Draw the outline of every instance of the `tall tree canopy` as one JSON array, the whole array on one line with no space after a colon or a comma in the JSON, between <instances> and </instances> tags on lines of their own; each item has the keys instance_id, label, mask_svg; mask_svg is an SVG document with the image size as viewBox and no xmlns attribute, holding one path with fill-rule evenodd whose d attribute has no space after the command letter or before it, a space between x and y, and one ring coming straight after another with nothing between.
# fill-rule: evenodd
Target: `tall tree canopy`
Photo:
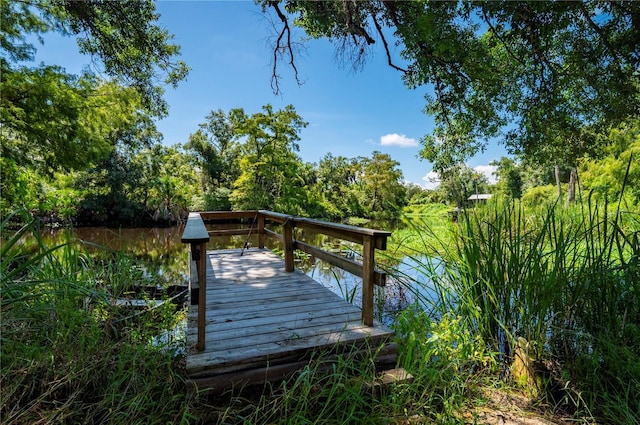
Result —
<instances>
[{"instance_id":1,"label":"tall tree canopy","mask_svg":"<svg viewBox=\"0 0 640 425\"><path fill-rule=\"evenodd\" d=\"M155 4L152 0L90 1L51 0L26 1L0 0L0 49L4 52L0 61L3 73L12 71L8 62L34 61L36 49L31 41L34 37L50 31L56 31L68 36L76 36L78 43L79 51L93 56L104 66L104 73L119 80L122 84L135 88L141 95L147 107L159 115L166 114L166 105L161 96L163 91L158 78L164 74L164 83L175 85L186 76L188 69L184 63L176 59L179 54L179 47L169 41L174 37L156 23L159 17L155 10Z\"/></svg>"},{"instance_id":2,"label":"tall tree canopy","mask_svg":"<svg viewBox=\"0 0 640 425\"><path fill-rule=\"evenodd\" d=\"M162 84L175 84L186 76L187 67L177 59L179 47L170 43L171 35L156 23L158 18L153 1L69 1L57 0L23 1L0 0L0 91L1 155L9 162L23 166L34 166L47 172L59 169L74 169L108 157L117 144L146 143L159 137L151 118L165 115L168 107L162 98ZM77 38L80 52L92 55L101 66L100 73L114 79L108 82L88 71L79 76L70 74L63 68L54 64L31 65L37 50L33 42L49 30Z\"/></svg>"},{"instance_id":3,"label":"tall tree canopy","mask_svg":"<svg viewBox=\"0 0 640 425\"><path fill-rule=\"evenodd\" d=\"M501 138L511 152L542 161L563 157L571 159L586 153L592 154L599 149L595 135L640 113L640 2L631 1L529 2L424 1L336 0L318 2L289 0L261 0L263 11L273 10L282 24L274 51L274 83L278 90L276 66L282 59L296 67L290 24L302 28L308 36L328 39L335 43L342 59L358 67L364 63L376 44L380 44L391 66L401 72L406 85L411 88L428 85L434 93L427 95L426 112L434 116L436 125L432 133L424 137L422 155L441 169L448 168L483 150L490 139ZM390 47L396 41L403 47L399 58L395 58Z\"/></svg>"},{"instance_id":4,"label":"tall tree canopy","mask_svg":"<svg viewBox=\"0 0 640 425\"><path fill-rule=\"evenodd\" d=\"M366 197L361 201L366 208L367 213L376 218L392 218L396 216L401 209L406 203L406 189L401 182L403 178L402 172L400 169L400 163L392 159L388 154L374 151L370 158L364 159L363 164L362 174L359 179L363 186L363 193Z\"/></svg>"},{"instance_id":5,"label":"tall tree canopy","mask_svg":"<svg viewBox=\"0 0 640 425\"><path fill-rule=\"evenodd\" d=\"M297 113L292 105L288 105L283 109L274 112L272 105L268 104L263 106L262 111L248 116L242 108L230 110L231 120L236 136L245 140L242 146L243 156L239 163L241 174L234 183L234 190L230 197L235 209L271 209L288 213L296 213L295 210L305 196L303 188L304 182L299 171L302 167L302 163L296 153L298 149L299 131L308 125Z\"/></svg>"}]
</instances>

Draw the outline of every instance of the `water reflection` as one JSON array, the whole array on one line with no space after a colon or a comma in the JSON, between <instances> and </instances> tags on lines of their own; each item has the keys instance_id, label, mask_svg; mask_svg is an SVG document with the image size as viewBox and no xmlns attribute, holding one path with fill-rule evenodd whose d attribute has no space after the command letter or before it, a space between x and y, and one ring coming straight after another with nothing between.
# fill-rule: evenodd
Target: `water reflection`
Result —
<instances>
[{"instance_id":1,"label":"water reflection","mask_svg":"<svg viewBox=\"0 0 640 425\"><path fill-rule=\"evenodd\" d=\"M180 242L183 228L178 226L164 228L127 228L117 229L102 227L86 227L71 229L48 229L42 232L41 236L44 242L49 245L62 243L68 240L76 241L84 246L89 253L100 253L106 249L129 254L135 259L139 266L145 270L145 274L158 277L167 285L188 285L188 267L187 263L188 247Z\"/></svg>"},{"instance_id":2,"label":"water reflection","mask_svg":"<svg viewBox=\"0 0 640 425\"><path fill-rule=\"evenodd\" d=\"M97 253L106 248L127 253L133 256L138 264L150 275L161 277L166 285L188 285L188 245L181 243L182 225L164 228L127 228L117 229L101 227L89 227L73 229L48 229L42 233L43 240L50 245L61 243L70 238L83 244L89 252ZM376 260L381 270L387 272L387 286L376 287L374 304L377 318L388 324L392 322L395 315L413 303L420 303L428 312L430 302L437 299L434 286L424 271L428 267L434 267L432 259L408 258L397 258L379 250ZM296 251L296 267L346 300L361 307L361 289L362 279L328 263ZM356 261L361 261L359 245L297 228L295 238ZM208 250L241 248L247 240L247 235L213 237L207 246ZM271 238L267 245L278 253L282 253L283 245ZM238 227L230 224L216 225L206 224L209 229L226 229ZM258 237L254 234L248 239L251 250L258 246ZM275 227L274 231L281 230Z\"/></svg>"}]
</instances>

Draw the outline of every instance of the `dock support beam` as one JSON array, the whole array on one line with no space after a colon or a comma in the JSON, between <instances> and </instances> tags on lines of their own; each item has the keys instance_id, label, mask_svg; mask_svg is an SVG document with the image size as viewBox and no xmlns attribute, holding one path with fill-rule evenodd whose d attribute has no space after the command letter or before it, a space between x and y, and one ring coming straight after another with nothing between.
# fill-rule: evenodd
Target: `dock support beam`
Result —
<instances>
[{"instance_id":1,"label":"dock support beam","mask_svg":"<svg viewBox=\"0 0 640 425\"><path fill-rule=\"evenodd\" d=\"M372 236L366 235L363 238L363 247L362 292L362 321L365 326L373 326L373 300L374 296L373 292L373 288L375 280L375 244Z\"/></svg>"},{"instance_id":2,"label":"dock support beam","mask_svg":"<svg viewBox=\"0 0 640 425\"><path fill-rule=\"evenodd\" d=\"M295 268L293 250L294 252L293 225L293 221L289 217L283 224L284 248L285 270L288 272L293 272Z\"/></svg>"},{"instance_id":3,"label":"dock support beam","mask_svg":"<svg viewBox=\"0 0 640 425\"><path fill-rule=\"evenodd\" d=\"M206 242L198 244L192 244L192 250L195 248L198 254L198 258L196 261L199 289L198 308L198 334L197 349L201 351L205 349L206 312L206 261L207 257L206 246Z\"/></svg>"},{"instance_id":4,"label":"dock support beam","mask_svg":"<svg viewBox=\"0 0 640 425\"><path fill-rule=\"evenodd\" d=\"M265 225L265 216L262 214L258 214L257 217L258 221L257 226L258 224L258 248L262 250L265 246L265 231L264 233Z\"/></svg>"}]
</instances>

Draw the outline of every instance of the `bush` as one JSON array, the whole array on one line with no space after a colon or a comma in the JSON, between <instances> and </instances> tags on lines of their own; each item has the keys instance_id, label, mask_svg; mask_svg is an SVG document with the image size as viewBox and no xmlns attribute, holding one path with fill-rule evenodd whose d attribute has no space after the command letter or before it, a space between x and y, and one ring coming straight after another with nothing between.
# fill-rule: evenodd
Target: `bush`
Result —
<instances>
[{"instance_id":1,"label":"bush","mask_svg":"<svg viewBox=\"0 0 640 425\"><path fill-rule=\"evenodd\" d=\"M543 205L547 205L552 203L556 201L558 197L557 187L553 185L547 185L545 186L538 186L532 187L526 190L521 199L523 204L528 207L535 207Z\"/></svg>"},{"instance_id":2,"label":"bush","mask_svg":"<svg viewBox=\"0 0 640 425\"><path fill-rule=\"evenodd\" d=\"M205 210L210 211L229 211L233 208L230 200L231 189L225 188L218 188L205 194Z\"/></svg>"}]
</instances>

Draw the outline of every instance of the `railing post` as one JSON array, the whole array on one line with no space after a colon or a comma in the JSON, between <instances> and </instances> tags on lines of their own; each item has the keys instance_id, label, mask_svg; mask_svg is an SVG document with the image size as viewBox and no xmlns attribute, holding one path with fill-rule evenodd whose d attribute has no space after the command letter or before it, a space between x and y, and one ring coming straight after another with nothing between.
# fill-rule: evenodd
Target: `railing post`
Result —
<instances>
[{"instance_id":1,"label":"railing post","mask_svg":"<svg viewBox=\"0 0 640 425\"><path fill-rule=\"evenodd\" d=\"M284 248L285 270L288 272L293 272L295 268L294 266L293 243L293 220L290 216L283 224Z\"/></svg>"},{"instance_id":2,"label":"railing post","mask_svg":"<svg viewBox=\"0 0 640 425\"><path fill-rule=\"evenodd\" d=\"M363 258L362 307L362 321L365 326L373 326L373 290L375 278L375 249L374 238L366 234L363 238Z\"/></svg>"},{"instance_id":3,"label":"railing post","mask_svg":"<svg viewBox=\"0 0 640 425\"><path fill-rule=\"evenodd\" d=\"M260 211L257 216L258 218L258 247L259 249L263 249L265 245L265 234L264 230L265 226L265 217Z\"/></svg>"},{"instance_id":4,"label":"railing post","mask_svg":"<svg viewBox=\"0 0 640 425\"><path fill-rule=\"evenodd\" d=\"M210 239L202 218L198 212L190 213L182 236L181 241L190 245L191 259L195 264L195 277L190 272L190 289L192 292L192 305L194 294L192 284L196 278L198 283L197 302L198 307L197 326L197 342L196 346L198 350L202 351L205 347L206 313L206 276L207 256L206 249L207 243Z\"/></svg>"},{"instance_id":5,"label":"railing post","mask_svg":"<svg viewBox=\"0 0 640 425\"><path fill-rule=\"evenodd\" d=\"M201 242L198 247L199 253L199 261L196 262L197 266L199 287L198 311L198 315L197 319L198 323L198 333L197 350L205 350L206 311L206 265L207 256L206 249L206 242Z\"/></svg>"}]
</instances>

